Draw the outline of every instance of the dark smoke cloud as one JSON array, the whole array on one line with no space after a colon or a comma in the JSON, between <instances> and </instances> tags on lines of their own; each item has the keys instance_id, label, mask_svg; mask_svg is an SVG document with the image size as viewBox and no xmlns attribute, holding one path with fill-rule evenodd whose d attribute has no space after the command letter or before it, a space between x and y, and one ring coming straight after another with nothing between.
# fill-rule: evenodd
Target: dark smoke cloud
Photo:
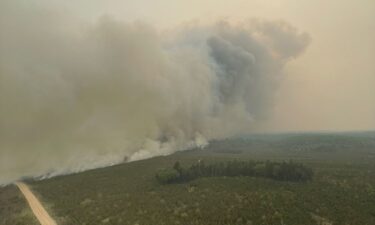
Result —
<instances>
[{"instance_id":1,"label":"dark smoke cloud","mask_svg":"<svg viewBox=\"0 0 375 225\"><path fill-rule=\"evenodd\" d=\"M0 183L7 183L25 176L40 176L74 172L121 162L125 158L132 160L167 154L190 147L205 145L209 139L227 137L248 132L269 113L277 87L281 79L285 63L302 52L310 41L308 35L300 32L286 23L259 21L255 20L238 25L221 22L208 26L198 25L182 28L172 34L162 36L151 26L141 23L124 23L105 17L92 24L79 21L72 16L65 16L56 9L2 1L0 10Z\"/></svg>"}]
</instances>

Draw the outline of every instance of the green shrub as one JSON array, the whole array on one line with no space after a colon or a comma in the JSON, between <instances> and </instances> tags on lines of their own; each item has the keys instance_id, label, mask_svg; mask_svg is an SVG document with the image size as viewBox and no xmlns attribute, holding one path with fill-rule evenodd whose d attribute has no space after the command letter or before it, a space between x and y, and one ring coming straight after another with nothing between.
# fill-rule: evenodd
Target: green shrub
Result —
<instances>
[{"instance_id":1,"label":"green shrub","mask_svg":"<svg viewBox=\"0 0 375 225\"><path fill-rule=\"evenodd\" d=\"M172 169L165 168L165 169L160 170L156 175L156 179L161 183L167 184L168 183L172 183L178 181L180 177L180 173L176 170L172 168Z\"/></svg>"}]
</instances>

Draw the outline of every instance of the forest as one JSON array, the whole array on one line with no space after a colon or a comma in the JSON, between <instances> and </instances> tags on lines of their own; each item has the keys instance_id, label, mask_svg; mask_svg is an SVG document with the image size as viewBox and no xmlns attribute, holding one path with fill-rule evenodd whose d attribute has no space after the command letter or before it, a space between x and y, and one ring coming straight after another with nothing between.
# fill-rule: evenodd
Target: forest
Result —
<instances>
[{"instance_id":1,"label":"forest","mask_svg":"<svg viewBox=\"0 0 375 225\"><path fill-rule=\"evenodd\" d=\"M311 180L313 176L313 170L307 167L302 164L291 161L286 162L256 161L242 161L236 160L224 162L218 162L207 164L203 160L198 160L198 162L193 164L189 167L182 167L179 161L176 161L172 168L165 168L157 172L156 178L161 184L180 183L187 182L202 177L220 177L225 176L232 177L237 176L260 177L268 178L281 181L304 182Z\"/></svg>"}]
</instances>

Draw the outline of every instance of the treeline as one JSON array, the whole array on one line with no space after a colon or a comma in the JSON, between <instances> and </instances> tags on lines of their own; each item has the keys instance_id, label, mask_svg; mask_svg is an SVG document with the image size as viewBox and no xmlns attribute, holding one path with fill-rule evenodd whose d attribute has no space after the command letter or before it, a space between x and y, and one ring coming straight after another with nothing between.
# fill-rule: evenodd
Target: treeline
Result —
<instances>
[{"instance_id":1,"label":"treeline","mask_svg":"<svg viewBox=\"0 0 375 225\"><path fill-rule=\"evenodd\" d=\"M239 176L260 177L273 179L283 181L303 182L311 180L313 176L313 170L301 164L292 161L286 162L272 162L268 161L264 162L254 161L236 161L218 162L209 164L205 164L203 161L199 161L186 168L182 167L179 162L176 162L172 168L167 168L159 171L156 175L156 179L162 184L179 183L187 182L200 177L215 177L226 176L230 177Z\"/></svg>"}]
</instances>

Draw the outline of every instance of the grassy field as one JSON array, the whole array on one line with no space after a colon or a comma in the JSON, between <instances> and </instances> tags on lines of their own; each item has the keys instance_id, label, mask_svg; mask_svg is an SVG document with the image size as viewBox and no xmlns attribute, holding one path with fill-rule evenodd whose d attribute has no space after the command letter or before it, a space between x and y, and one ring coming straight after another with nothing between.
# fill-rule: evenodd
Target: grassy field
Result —
<instances>
[{"instance_id":1,"label":"grassy field","mask_svg":"<svg viewBox=\"0 0 375 225\"><path fill-rule=\"evenodd\" d=\"M34 225L38 224L26 201L16 186L8 186L0 189L0 225Z\"/></svg>"},{"instance_id":2,"label":"grassy field","mask_svg":"<svg viewBox=\"0 0 375 225\"><path fill-rule=\"evenodd\" d=\"M312 224L325 225L375 225L375 133L345 134L310 134L260 135L212 142L207 148L181 152L168 156L133 162L77 174L57 177L47 180L30 182L31 186L52 211L60 225L130 224L135 225L170 224L205 225L216 224L289 225L308 225ZM315 174L312 181L304 183L278 181L264 178L246 177L205 177L181 184L160 184L155 178L156 172L160 169L172 166L178 160L184 167L203 159L206 163L232 160L234 159L268 160L277 161L292 160L303 163L313 169ZM15 204L8 203L10 208Z\"/></svg>"}]
</instances>

